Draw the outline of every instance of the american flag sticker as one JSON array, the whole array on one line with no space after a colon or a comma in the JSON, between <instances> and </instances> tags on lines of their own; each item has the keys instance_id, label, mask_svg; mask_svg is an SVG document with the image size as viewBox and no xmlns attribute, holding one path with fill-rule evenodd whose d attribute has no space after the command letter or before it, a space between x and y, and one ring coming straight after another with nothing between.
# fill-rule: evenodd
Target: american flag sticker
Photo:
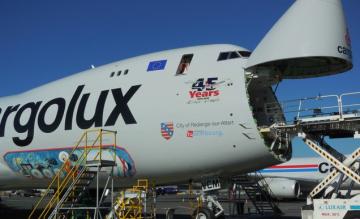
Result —
<instances>
[{"instance_id":1,"label":"american flag sticker","mask_svg":"<svg viewBox=\"0 0 360 219\"><path fill-rule=\"evenodd\" d=\"M165 123L161 123L161 133L162 137L163 137L167 140L168 140L173 136L174 132L174 127L173 122L167 122Z\"/></svg>"}]
</instances>

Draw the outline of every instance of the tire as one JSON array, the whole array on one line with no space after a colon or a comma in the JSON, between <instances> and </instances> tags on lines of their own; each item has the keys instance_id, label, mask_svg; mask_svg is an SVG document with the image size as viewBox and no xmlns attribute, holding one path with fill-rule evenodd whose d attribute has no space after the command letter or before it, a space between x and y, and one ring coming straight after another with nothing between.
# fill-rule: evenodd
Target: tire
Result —
<instances>
[{"instance_id":1,"label":"tire","mask_svg":"<svg viewBox=\"0 0 360 219\"><path fill-rule=\"evenodd\" d=\"M344 217L344 219L360 219L360 211L348 211Z\"/></svg>"},{"instance_id":2,"label":"tire","mask_svg":"<svg viewBox=\"0 0 360 219\"><path fill-rule=\"evenodd\" d=\"M206 208L199 208L194 211L193 215L195 219L215 219L215 215L214 214L210 209Z\"/></svg>"},{"instance_id":3,"label":"tire","mask_svg":"<svg viewBox=\"0 0 360 219\"><path fill-rule=\"evenodd\" d=\"M166 213L166 219L174 219L175 209L168 209Z\"/></svg>"}]
</instances>

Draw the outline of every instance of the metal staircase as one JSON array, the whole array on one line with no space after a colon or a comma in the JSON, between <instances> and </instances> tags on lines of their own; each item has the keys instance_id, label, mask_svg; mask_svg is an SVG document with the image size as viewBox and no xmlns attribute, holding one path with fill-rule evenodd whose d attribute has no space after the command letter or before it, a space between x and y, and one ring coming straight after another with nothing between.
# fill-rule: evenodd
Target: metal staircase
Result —
<instances>
[{"instance_id":1,"label":"metal staircase","mask_svg":"<svg viewBox=\"0 0 360 219\"><path fill-rule=\"evenodd\" d=\"M277 205L271 197L269 193L270 193L267 186L262 185L258 182L263 178L259 173L255 173L256 176L249 176L245 174L234 177L233 180L234 183L241 186L241 188L246 194L248 198L252 203L255 209L254 213L262 215L281 215L282 213L280 209L279 209ZM248 212L251 213L253 212Z\"/></svg>"},{"instance_id":2,"label":"metal staircase","mask_svg":"<svg viewBox=\"0 0 360 219\"><path fill-rule=\"evenodd\" d=\"M63 196L63 198L58 204L59 206L68 207L73 207L77 205L82 199L85 196L86 192L97 175L97 172L88 170L90 168L84 167L86 168L82 168L82 169L77 180L75 180L76 183L72 186L70 186L67 191L68 193L66 196L66 192Z\"/></svg>"},{"instance_id":3,"label":"metal staircase","mask_svg":"<svg viewBox=\"0 0 360 219\"><path fill-rule=\"evenodd\" d=\"M91 130L85 131L63 165L50 183L47 190L44 195L35 206L28 218L68 218L86 214L88 216L91 214L93 218L101 217L100 209L105 209L102 205L105 197L106 190L110 188L113 190L113 171L116 164L116 132L100 129L98 130ZM81 202L90 188L96 188L96 203L94 207L83 206ZM55 194L48 200L43 199L50 193L51 188L55 188ZM41 206L45 206L39 216L35 214L36 210ZM99 173L104 173L108 176L103 183L104 179L99 177ZM77 160L70 163L69 159L76 154ZM110 138L113 140L113 144L104 145L103 141L109 142ZM103 190L102 194L99 194L100 186Z\"/></svg>"}]
</instances>

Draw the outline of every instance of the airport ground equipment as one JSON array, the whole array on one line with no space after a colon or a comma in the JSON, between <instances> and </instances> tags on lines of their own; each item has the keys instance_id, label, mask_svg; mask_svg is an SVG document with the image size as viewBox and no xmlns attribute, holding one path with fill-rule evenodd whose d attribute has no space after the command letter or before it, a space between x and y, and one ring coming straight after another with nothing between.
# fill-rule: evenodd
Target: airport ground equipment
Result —
<instances>
[{"instance_id":1,"label":"airport ground equipment","mask_svg":"<svg viewBox=\"0 0 360 219\"><path fill-rule=\"evenodd\" d=\"M251 202L255 209L255 214L266 215L281 215L282 213L278 207L276 202L271 197L269 188L266 184L266 181L262 180L263 178L260 173L256 172L255 171L255 175L251 177L246 174L233 177L232 181L233 181L236 190L239 190L239 192L244 191L249 201ZM251 213L253 212L248 212Z\"/></svg>"},{"instance_id":2,"label":"airport ground equipment","mask_svg":"<svg viewBox=\"0 0 360 219\"><path fill-rule=\"evenodd\" d=\"M111 189L111 196L113 195L113 174L116 164L115 160L116 140L116 132L102 129L90 130L85 131L72 151L68 156L57 174L53 178L44 195L35 206L28 218L39 218L43 219L48 218L67 218L83 216L87 215L94 219L101 218L102 210L110 210L111 207L104 206L104 200ZM88 191L90 186L96 189L95 202L85 206L81 204L83 198ZM54 193L50 200L45 200L44 197L48 195L54 187ZM36 210L43 206L43 209L40 215L35 215ZM107 177L100 177L100 175L107 175ZM72 156L77 158L71 160ZM113 196L110 201L113 202Z\"/></svg>"},{"instance_id":3,"label":"airport ground equipment","mask_svg":"<svg viewBox=\"0 0 360 219\"><path fill-rule=\"evenodd\" d=\"M156 218L156 212L155 214L156 209L153 204L154 203L150 204L150 215L147 214L147 199L156 200L151 197L155 194L153 189L149 190L149 183L147 179L139 179L135 185L131 188L122 191L115 201L112 211L107 215L107 219L113 218L120 219L133 219Z\"/></svg>"},{"instance_id":4,"label":"airport ground equipment","mask_svg":"<svg viewBox=\"0 0 360 219\"><path fill-rule=\"evenodd\" d=\"M229 202L238 206L238 215L245 213L241 210L245 206L241 206L245 201L245 196L240 197L240 193L244 192L247 199L253 203L254 209L248 210L248 214L254 214L268 216L280 215L281 211L277 206L277 204L272 200L270 195L267 190L268 186L260 185L261 175L257 175L256 177L252 177L245 175L239 175L230 179L226 178L221 180L216 176L207 176L202 178L201 183L201 192L198 196L193 196L191 182L189 185L189 206L188 208L194 218L205 218L209 219L218 218L224 215L224 209L221 203L222 201ZM229 191L229 196L225 200L221 194L222 183L230 183L233 187ZM172 219L177 208L173 208L167 210L166 217L168 219ZM230 195L231 192L234 195ZM184 208L183 206L178 208Z\"/></svg>"},{"instance_id":5,"label":"airport ground equipment","mask_svg":"<svg viewBox=\"0 0 360 219\"><path fill-rule=\"evenodd\" d=\"M224 215L224 210L218 199L219 197L219 190L221 189L221 185L220 180L218 176L208 176L201 179L201 183L202 187L201 193L197 195L193 194L192 184L192 180L189 184L188 199L189 207L179 207L167 209L166 215L166 219L174 219L175 211L180 208L189 210L189 211L193 218L198 219L214 219Z\"/></svg>"},{"instance_id":6,"label":"airport ground equipment","mask_svg":"<svg viewBox=\"0 0 360 219\"><path fill-rule=\"evenodd\" d=\"M295 101L286 101L282 106L282 110L286 113L292 114L294 119L289 123L276 123L268 129L263 129L263 134L270 134L275 136L279 139L297 136L301 137L307 146L322 157L333 166L335 167L333 171L318 184L309 195L307 201L307 205L302 208L302 218L310 219L343 218L351 219L360 217L360 196L350 197L351 190L354 183L360 184L359 168L360 148L356 150L348 157L347 157L325 142L325 137L336 138L359 138L360 124L360 92L355 92L338 95L330 95L299 99ZM339 188L346 180L350 180L351 182L346 194L341 194ZM276 110L271 106L268 111ZM288 107L296 109L290 111ZM295 102L299 103L294 105Z\"/></svg>"}]
</instances>

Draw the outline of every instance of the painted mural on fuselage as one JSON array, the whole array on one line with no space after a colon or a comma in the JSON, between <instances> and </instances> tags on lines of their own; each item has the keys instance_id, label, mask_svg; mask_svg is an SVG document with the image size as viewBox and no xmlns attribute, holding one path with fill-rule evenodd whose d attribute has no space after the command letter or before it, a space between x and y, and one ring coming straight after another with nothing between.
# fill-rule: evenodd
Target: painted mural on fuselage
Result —
<instances>
[{"instance_id":1,"label":"painted mural on fuselage","mask_svg":"<svg viewBox=\"0 0 360 219\"><path fill-rule=\"evenodd\" d=\"M26 175L37 170L51 169L52 173L56 172L56 164L61 163L60 154L68 153L67 148L71 148L85 129L99 127L118 131L118 149L116 154L122 167L117 176L132 176L139 177L146 176L170 178L175 175L177 179L186 179L222 169L220 174L259 168L279 163L267 149L257 130L247 99L244 75L244 67L247 59L243 57L222 61L217 61L220 52L229 51L246 51L243 48L231 45L210 45L173 50L146 55L106 65L77 74L12 97L0 98L0 161L18 174ZM240 134L243 130L239 123L246 124L248 138ZM256 158L263 161L256 164L250 162ZM190 63L181 64L182 60L190 60ZM197 156L206 152L206 157ZM31 155L24 155L25 150ZM26 171L22 167L31 169Z\"/></svg>"}]
</instances>

